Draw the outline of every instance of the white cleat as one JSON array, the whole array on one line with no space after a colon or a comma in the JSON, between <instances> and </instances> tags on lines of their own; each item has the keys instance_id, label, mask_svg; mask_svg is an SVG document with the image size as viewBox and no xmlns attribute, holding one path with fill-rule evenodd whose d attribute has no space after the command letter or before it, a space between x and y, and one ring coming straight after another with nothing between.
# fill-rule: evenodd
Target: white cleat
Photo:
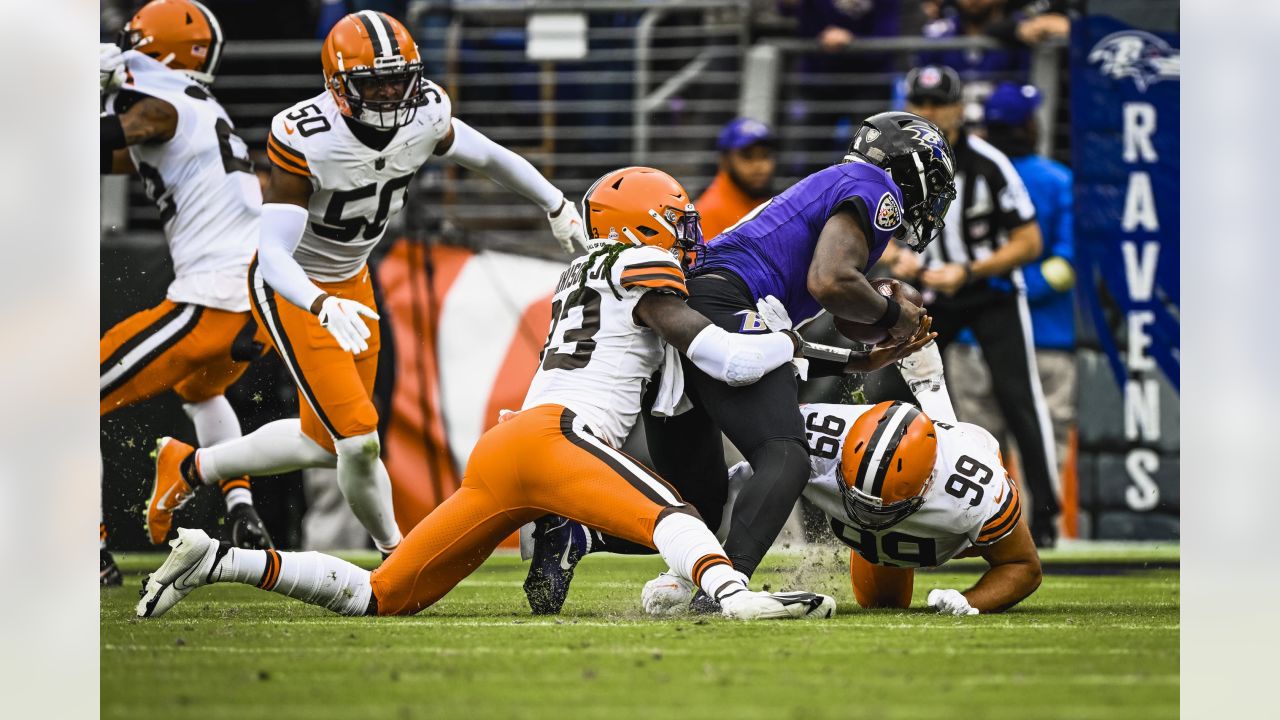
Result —
<instances>
[{"instance_id":1,"label":"white cleat","mask_svg":"<svg viewBox=\"0 0 1280 720\"><path fill-rule=\"evenodd\" d=\"M146 578L141 598L136 607L137 617L159 617L193 590L205 584L214 564L219 543L211 538L202 530L179 528L178 537L170 542L171 552L159 569Z\"/></svg>"},{"instance_id":2,"label":"white cleat","mask_svg":"<svg viewBox=\"0 0 1280 720\"><path fill-rule=\"evenodd\" d=\"M647 614L655 616L672 616L686 613L695 591L693 583L671 572L664 572L644 585L641 598L644 609Z\"/></svg>"},{"instance_id":3,"label":"white cleat","mask_svg":"<svg viewBox=\"0 0 1280 720\"><path fill-rule=\"evenodd\" d=\"M766 619L825 619L835 615L836 606L833 597L804 591L794 591L773 593L744 590L721 598L720 602L723 615L730 618L745 620Z\"/></svg>"}]
</instances>

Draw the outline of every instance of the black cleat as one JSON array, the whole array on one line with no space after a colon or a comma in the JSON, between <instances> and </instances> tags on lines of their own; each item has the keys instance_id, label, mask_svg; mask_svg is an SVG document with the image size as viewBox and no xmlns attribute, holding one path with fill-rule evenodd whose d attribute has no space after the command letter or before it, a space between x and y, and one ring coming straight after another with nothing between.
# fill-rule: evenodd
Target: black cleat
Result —
<instances>
[{"instance_id":1,"label":"black cleat","mask_svg":"<svg viewBox=\"0 0 1280 720\"><path fill-rule=\"evenodd\" d=\"M690 614L701 615L721 614L722 610L721 604L701 589L698 589L690 602L689 608Z\"/></svg>"},{"instance_id":2,"label":"black cleat","mask_svg":"<svg viewBox=\"0 0 1280 720\"><path fill-rule=\"evenodd\" d=\"M234 547L245 549L273 549L274 545L263 523L252 504L246 503L238 503L227 511L228 517L231 522L231 542Z\"/></svg>"},{"instance_id":3,"label":"black cleat","mask_svg":"<svg viewBox=\"0 0 1280 720\"><path fill-rule=\"evenodd\" d=\"M123 575L110 552L103 548L100 551L100 585L104 587L116 587L123 585Z\"/></svg>"},{"instance_id":4,"label":"black cleat","mask_svg":"<svg viewBox=\"0 0 1280 720\"><path fill-rule=\"evenodd\" d=\"M529 572L523 586L527 600L534 615L559 614L566 599L576 565L582 557L590 552L591 540L589 531L579 523L559 516L548 515L536 520L533 534L534 549Z\"/></svg>"}]
</instances>

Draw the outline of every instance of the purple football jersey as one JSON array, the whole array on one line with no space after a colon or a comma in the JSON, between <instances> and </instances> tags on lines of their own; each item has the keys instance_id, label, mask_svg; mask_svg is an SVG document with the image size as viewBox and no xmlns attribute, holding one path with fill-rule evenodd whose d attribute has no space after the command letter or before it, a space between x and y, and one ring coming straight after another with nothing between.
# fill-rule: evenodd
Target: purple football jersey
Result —
<instances>
[{"instance_id":1,"label":"purple football jersey","mask_svg":"<svg viewBox=\"0 0 1280 720\"><path fill-rule=\"evenodd\" d=\"M870 252L865 272L879 259L891 237L902 222L902 199L900 191L884 170L864 162L846 162L811 174L753 211L744 219L710 241L704 262L700 263L693 274L730 270L742 278L757 299L773 295L783 302L793 321L798 324L819 315L823 308L807 290L807 277L820 232L830 216L846 202L863 205L872 232Z\"/></svg>"}]
</instances>

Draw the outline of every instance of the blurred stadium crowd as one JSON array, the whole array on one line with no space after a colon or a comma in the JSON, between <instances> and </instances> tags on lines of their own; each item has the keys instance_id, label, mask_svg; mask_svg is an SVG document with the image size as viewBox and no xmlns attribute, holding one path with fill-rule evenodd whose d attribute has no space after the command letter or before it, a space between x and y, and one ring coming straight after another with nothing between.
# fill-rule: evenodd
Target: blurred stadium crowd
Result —
<instances>
[{"instance_id":1,"label":"blurred stadium crowd","mask_svg":"<svg viewBox=\"0 0 1280 720\"><path fill-rule=\"evenodd\" d=\"M1042 508L1046 491L1065 499L1064 530L1075 535L1072 431L1075 421L1075 328L1070 156L1065 40L1076 3L1060 0L695 0L689 2L461 0L207 0L229 42L214 90L264 173L268 121L279 109L320 91L319 41L345 13L371 8L404 19L416 38L431 78L449 91L457 116L527 158L572 199L606 169L633 164L653 165L675 175L696 196L707 238L735 222L757 204L810 172L839 161L862 117L911 104L955 116L957 131L985 137L1012 161L1034 205L1042 251L1023 267L1043 394L1052 422L1051 471L1029 488ZM416 178L398 228L409 264L426 284L415 329L438 328L442 311L434 284L445 282L441 248L494 251L561 262L565 259L534 206L515 204L494 184L453 167L427 166ZM159 217L137 180L103 181L103 328L161 297L167 279ZM103 421L104 510L121 549L145 545L133 518L147 492L149 439L187 426L176 401L169 399L115 414ZM368 542L334 488L331 471L310 471L253 485L260 510L279 547L351 547ZM1003 440L1017 434L1018 404L1041 402L1029 396L995 399L990 371L972 334L961 331L947 353L948 375L961 418L982 424ZM263 358L229 394L246 430L295 412L294 385L274 357ZM586 13L586 51L574 59L530 59L528 22L533 10ZM802 400L834 401L893 392L871 377L809 383ZM384 337L379 393L385 406L395 407L392 388L412 366L395 360L397 342ZM951 293L919 266L881 262L883 268L945 302ZM102 0L101 39L110 42L141 1ZM184 513L216 525L221 504L199 497ZM422 415L441 414L446 458L429 458L429 465L449 464L448 403L429 408L424 400ZM1059 526L1048 516L1032 521L1038 539L1051 544ZM981 292L999 295L1020 292L1005 278L992 278ZM826 342L835 337L828 324L809 331ZM438 356L433 384L446 385ZM1015 216L1003 232L1023 225ZM541 346L541 328L529 342Z\"/></svg>"}]
</instances>

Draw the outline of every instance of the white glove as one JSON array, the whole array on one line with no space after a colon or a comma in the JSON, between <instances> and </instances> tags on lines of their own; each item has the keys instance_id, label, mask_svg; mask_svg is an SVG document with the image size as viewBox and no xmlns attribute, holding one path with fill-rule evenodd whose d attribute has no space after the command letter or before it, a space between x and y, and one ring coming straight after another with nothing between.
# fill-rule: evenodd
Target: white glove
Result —
<instances>
[{"instance_id":1,"label":"white glove","mask_svg":"<svg viewBox=\"0 0 1280 720\"><path fill-rule=\"evenodd\" d=\"M979 610L970 606L963 594L953 589L932 589L927 596L927 605L935 610L940 614L946 614L960 616L969 616L979 614Z\"/></svg>"},{"instance_id":2,"label":"white glove","mask_svg":"<svg viewBox=\"0 0 1280 720\"><path fill-rule=\"evenodd\" d=\"M757 312L765 326L772 331L792 330L793 323L783 303L771 294L757 301Z\"/></svg>"},{"instance_id":3,"label":"white glove","mask_svg":"<svg viewBox=\"0 0 1280 720\"><path fill-rule=\"evenodd\" d=\"M372 334L360 316L376 320L380 316L368 307L358 302L330 295L324 299L318 316L321 326L327 329L344 351L353 353L365 352L368 348L367 338Z\"/></svg>"},{"instance_id":4,"label":"white glove","mask_svg":"<svg viewBox=\"0 0 1280 720\"><path fill-rule=\"evenodd\" d=\"M944 378L944 370L942 358L936 342L932 340L918 351L896 363L903 378L907 383L913 394L923 389L938 390L942 385Z\"/></svg>"},{"instance_id":5,"label":"white glove","mask_svg":"<svg viewBox=\"0 0 1280 720\"><path fill-rule=\"evenodd\" d=\"M120 48L113 43L100 43L100 90L102 94L106 94L114 90L125 82L125 62Z\"/></svg>"},{"instance_id":6,"label":"white glove","mask_svg":"<svg viewBox=\"0 0 1280 720\"><path fill-rule=\"evenodd\" d=\"M641 601L646 613L655 616L667 616L678 615L686 612L694 594L694 586L690 581L668 571L647 582L642 591Z\"/></svg>"},{"instance_id":7,"label":"white glove","mask_svg":"<svg viewBox=\"0 0 1280 720\"><path fill-rule=\"evenodd\" d=\"M776 332L790 331L794 334L792 321L788 312L782 302L771 294L757 301L757 313L764 324L769 330ZM791 360L797 374L801 380L807 380L808 360L802 357L796 357Z\"/></svg>"},{"instance_id":8,"label":"white glove","mask_svg":"<svg viewBox=\"0 0 1280 720\"><path fill-rule=\"evenodd\" d=\"M575 205L563 198L557 215L548 214L548 219L552 232L566 253L571 255L576 254L575 241L585 249L587 243L583 221Z\"/></svg>"}]
</instances>

